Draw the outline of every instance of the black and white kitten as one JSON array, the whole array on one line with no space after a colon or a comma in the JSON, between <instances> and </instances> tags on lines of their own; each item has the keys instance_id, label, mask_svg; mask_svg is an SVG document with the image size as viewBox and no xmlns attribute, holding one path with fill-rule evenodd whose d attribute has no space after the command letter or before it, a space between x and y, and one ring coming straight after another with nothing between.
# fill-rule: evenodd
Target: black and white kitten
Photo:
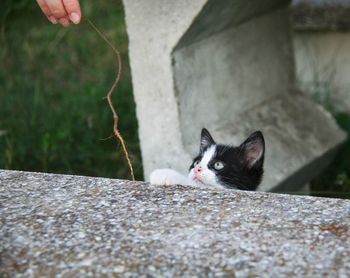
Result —
<instances>
[{"instance_id":1,"label":"black and white kitten","mask_svg":"<svg viewBox=\"0 0 350 278\"><path fill-rule=\"evenodd\" d=\"M188 177L184 176L177 172L171 169L159 169L152 172L150 176L150 183L160 185L173 185L177 184L184 185L207 186L223 188L227 188L245 190L256 190L262 179L265 147L264 138L261 132L257 131L253 133L239 146L235 147L216 143L206 128L201 130L200 152L191 165Z\"/></svg>"}]
</instances>

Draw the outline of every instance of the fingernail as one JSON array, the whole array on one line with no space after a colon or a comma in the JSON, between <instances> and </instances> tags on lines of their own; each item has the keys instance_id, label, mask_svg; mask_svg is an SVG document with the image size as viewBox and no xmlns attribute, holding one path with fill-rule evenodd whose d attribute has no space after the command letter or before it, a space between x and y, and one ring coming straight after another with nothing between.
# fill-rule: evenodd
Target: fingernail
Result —
<instances>
[{"instance_id":1,"label":"fingernail","mask_svg":"<svg viewBox=\"0 0 350 278\"><path fill-rule=\"evenodd\" d=\"M55 17L51 16L47 18L49 19L48 20L53 24L57 24L58 22Z\"/></svg>"},{"instance_id":2,"label":"fingernail","mask_svg":"<svg viewBox=\"0 0 350 278\"><path fill-rule=\"evenodd\" d=\"M78 24L80 21L80 15L78 13L72 12L74 13L71 13L69 17L71 21L75 24Z\"/></svg>"}]
</instances>

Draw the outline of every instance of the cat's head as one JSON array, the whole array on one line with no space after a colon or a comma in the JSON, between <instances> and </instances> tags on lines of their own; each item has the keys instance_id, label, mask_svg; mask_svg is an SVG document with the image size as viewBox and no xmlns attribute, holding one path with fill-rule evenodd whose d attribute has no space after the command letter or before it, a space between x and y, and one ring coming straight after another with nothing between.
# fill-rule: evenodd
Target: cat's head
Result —
<instances>
[{"instance_id":1,"label":"cat's head","mask_svg":"<svg viewBox=\"0 0 350 278\"><path fill-rule=\"evenodd\" d=\"M253 133L238 147L229 146L216 143L206 128L201 130L200 151L198 155L194 160L190 168L189 178L199 185L204 184L215 187L221 187L245 190L256 190L262 179L263 173L263 167L265 147L264 138L261 132L257 131Z\"/></svg>"}]
</instances>

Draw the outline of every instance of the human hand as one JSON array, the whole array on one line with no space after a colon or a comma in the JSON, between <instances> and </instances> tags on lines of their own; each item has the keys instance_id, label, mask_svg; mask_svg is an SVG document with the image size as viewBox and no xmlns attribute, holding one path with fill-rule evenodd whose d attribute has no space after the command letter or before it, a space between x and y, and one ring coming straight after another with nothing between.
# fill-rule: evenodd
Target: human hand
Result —
<instances>
[{"instance_id":1,"label":"human hand","mask_svg":"<svg viewBox=\"0 0 350 278\"><path fill-rule=\"evenodd\" d=\"M43 12L51 23L55 24L59 23L66 28L72 21L75 25L79 23L82 15L81 10L79 3L79 0L37 0L37 2Z\"/></svg>"}]
</instances>

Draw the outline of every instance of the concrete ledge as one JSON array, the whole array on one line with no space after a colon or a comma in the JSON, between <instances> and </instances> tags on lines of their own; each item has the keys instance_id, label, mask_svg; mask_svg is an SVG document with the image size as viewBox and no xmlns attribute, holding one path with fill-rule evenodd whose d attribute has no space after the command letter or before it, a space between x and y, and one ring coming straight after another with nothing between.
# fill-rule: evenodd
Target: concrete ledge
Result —
<instances>
[{"instance_id":1,"label":"concrete ledge","mask_svg":"<svg viewBox=\"0 0 350 278\"><path fill-rule=\"evenodd\" d=\"M134 183L120 180L11 171L0 171L0 259L0 277L26 276L53 276L58 274L63 277L102 276L144 277L148 276L175 277L191 276L228 277L266 276L270 277L301 276L318 276L345 277L350 275L350 201L346 200L282 195L269 193L203 189L180 186L157 187L141 182Z\"/></svg>"}]
</instances>

